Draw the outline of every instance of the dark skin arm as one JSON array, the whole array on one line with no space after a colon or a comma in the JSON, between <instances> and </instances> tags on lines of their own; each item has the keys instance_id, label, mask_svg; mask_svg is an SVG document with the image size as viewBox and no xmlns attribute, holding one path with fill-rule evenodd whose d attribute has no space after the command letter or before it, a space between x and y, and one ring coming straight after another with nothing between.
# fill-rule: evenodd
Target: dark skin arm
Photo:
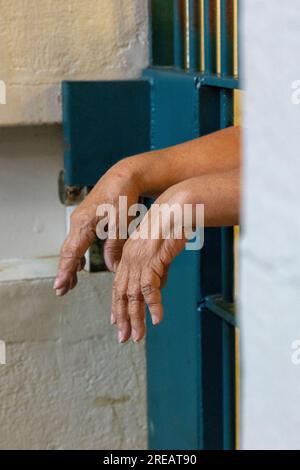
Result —
<instances>
[{"instance_id":1,"label":"dark skin arm","mask_svg":"<svg viewBox=\"0 0 300 470\"><path fill-rule=\"evenodd\" d=\"M125 244L123 251L122 258L116 273L113 289L112 312L111 316L112 322L117 325L119 342L126 342L131 336L134 341L140 341L145 333L145 305L148 305L153 324L159 324L163 316L163 311L160 292L167 274L168 267L174 258L184 249L186 240L173 238L165 239L161 236L157 239L134 239L130 238ZM203 204L205 213L204 220L205 226L237 225L239 221L240 182L239 168L222 173L208 174L190 179L173 186L164 192L157 200L156 204L178 204L183 208L185 204ZM137 231L141 232L148 226L151 219L156 217L151 208L146 215ZM197 225L197 221L193 219L193 227Z\"/></svg>"},{"instance_id":2,"label":"dark skin arm","mask_svg":"<svg viewBox=\"0 0 300 470\"><path fill-rule=\"evenodd\" d=\"M149 152L122 160L112 167L100 180L88 196L76 209L71 218L71 226L70 231L62 247L58 271L54 286L58 296L63 295L76 286L77 280L77 274L84 266L84 255L96 237L96 227L99 219L96 214L97 207L101 204L110 203L116 206L118 212L118 200L120 195L128 196L128 206L137 202L141 195L159 195L169 188L193 177L203 177L221 172L227 172L240 166L240 136L241 132L239 127L233 127L172 147L163 150ZM116 271L121 258L125 240L107 240L105 247L105 260L109 270Z\"/></svg>"}]
</instances>

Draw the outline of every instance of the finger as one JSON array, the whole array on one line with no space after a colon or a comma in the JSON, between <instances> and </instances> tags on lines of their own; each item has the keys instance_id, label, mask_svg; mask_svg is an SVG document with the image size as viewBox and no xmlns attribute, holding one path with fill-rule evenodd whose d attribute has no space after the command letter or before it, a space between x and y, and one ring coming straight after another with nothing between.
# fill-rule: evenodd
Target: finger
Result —
<instances>
[{"instance_id":1,"label":"finger","mask_svg":"<svg viewBox=\"0 0 300 470\"><path fill-rule=\"evenodd\" d=\"M57 289L56 290L56 295L59 297L63 296L70 290L74 288L77 282L77 279L75 282L74 277L72 277L64 287Z\"/></svg>"},{"instance_id":2,"label":"finger","mask_svg":"<svg viewBox=\"0 0 300 470\"><path fill-rule=\"evenodd\" d=\"M147 269L142 273L141 282L141 290L146 303L149 309L152 320L153 325L156 325L160 323L163 317L163 311L161 294L160 290L161 286L161 280L159 276L151 269Z\"/></svg>"},{"instance_id":3,"label":"finger","mask_svg":"<svg viewBox=\"0 0 300 470\"><path fill-rule=\"evenodd\" d=\"M75 288L78 282L77 274L73 275L73 277L70 283L70 285L69 289L71 290Z\"/></svg>"},{"instance_id":4,"label":"finger","mask_svg":"<svg viewBox=\"0 0 300 470\"><path fill-rule=\"evenodd\" d=\"M128 281L128 276L126 268L121 264L117 272L113 288L113 294L112 311L115 316L118 330L118 339L120 343L126 342L130 337L131 333L131 329L128 314L127 289Z\"/></svg>"},{"instance_id":5,"label":"finger","mask_svg":"<svg viewBox=\"0 0 300 470\"><path fill-rule=\"evenodd\" d=\"M130 319L131 325L131 335L134 342L138 342L144 337L145 333L145 303L144 298L141 292L140 283L140 276L133 276L129 278L127 294L128 302L128 314Z\"/></svg>"},{"instance_id":6,"label":"finger","mask_svg":"<svg viewBox=\"0 0 300 470\"><path fill-rule=\"evenodd\" d=\"M85 253L95 238L95 232L91 218L87 215L80 214L76 216L75 215L76 210L72 216L70 232L61 250L60 259L57 276L54 285L54 289L66 293L68 290L74 274L83 267L83 259Z\"/></svg>"}]
</instances>

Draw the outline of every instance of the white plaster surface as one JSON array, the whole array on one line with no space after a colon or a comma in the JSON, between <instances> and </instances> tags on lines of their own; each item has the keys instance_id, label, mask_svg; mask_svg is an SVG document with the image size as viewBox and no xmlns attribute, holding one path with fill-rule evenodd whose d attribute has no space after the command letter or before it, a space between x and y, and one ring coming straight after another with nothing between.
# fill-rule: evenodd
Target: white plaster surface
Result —
<instances>
[{"instance_id":1,"label":"white plaster surface","mask_svg":"<svg viewBox=\"0 0 300 470\"><path fill-rule=\"evenodd\" d=\"M0 449L131 449L146 448L145 373L144 344L118 346L113 327L109 325L111 289L111 274L81 274L77 289L63 299L56 299L52 289L58 253L65 234L65 211L57 198L57 176L63 165L62 131L59 125L46 126L41 124L59 123L61 119L60 84L63 79L115 79L136 77L148 61L148 29L147 0L0 0L0 103L5 101L2 93L4 80L6 87L6 104L0 104L0 338L7 346L7 365L0 367Z\"/></svg>"},{"instance_id":2,"label":"white plaster surface","mask_svg":"<svg viewBox=\"0 0 300 470\"><path fill-rule=\"evenodd\" d=\"M292 363L292 342L300 338L300 219L299 215L300 195L299 177L300 173L299 142L300 106L292 103L292 83L300 78L300 14L299 3L292 0L253 0L243 2L243 20L245 28L243 57L246 90L244 120L245 130L244 207L241 253L241 290L242 366L242 449L300 449L299 429L300 425L300 366Z\"/></svg>"},{"instance_id":3,"label":"white plaster surface","mask_svg":"<svg viewBox=\"0 0 300 470\"><path fill-rule=\"evenodd\" d=\"M61 118L60 84L63 79L87 79L91 80L136 77L146 65L148 60L148 0L4 0L0 0L0 79L6 83L7 93L7 105L0 105L0 124L30 124L59 122Z\"/></svg>"},{"instance_id":4,"label":"white plaster surface","mask_svg":"<svg viewBox=\"0 0 300 470\"><path fill-rule=\"evenodd\" d=\"M62 129L58 126L24 126L16 128L0 128L0 259L31 258L58 255L65 233L65 210L58 198L58 174L63 165L63 154Z\"/></svg>"},{"instance_id":5,"label":"white plaster surface","mask_svg":"<svg viewBox=\"0 0 300 470\"><path fill-rule=\"evenodd\" d=\"M52 289L53 279L7 282L0 282L0 339L6 342L6 365L0 365L0 449L136 449L147 448L145 397L145 364L143 344L118 345L115 330L110 324L109 317L112 277L109 273L88 274L84 273L80 275L78 288L64 298L57 299Z\"/></svg>"},{"instance_id":6,"label":"white plaster surface","mask_svg":"<svg viewBox=\"0 0 300 470\"><path fill-rule=\"evenodd\" d=\"M29 280L50 278L54 278L56 273L59 259L56 255L52 257L33 258L21 259L23 258L18 259L0 260L0 283L5 282Z\"/></svg>"}]
</instances>

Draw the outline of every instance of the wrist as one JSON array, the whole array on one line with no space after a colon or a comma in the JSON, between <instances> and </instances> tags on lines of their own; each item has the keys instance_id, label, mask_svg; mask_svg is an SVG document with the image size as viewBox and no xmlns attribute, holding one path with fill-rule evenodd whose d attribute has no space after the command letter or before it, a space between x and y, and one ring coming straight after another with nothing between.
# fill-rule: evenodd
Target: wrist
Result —
<instances>
[{"instance_id":1,"label":"wrist","mask_svg":"<svg viewBox=\"0 0 300 470\"><path fill-rule=\"evenodd\" d=\"M142 192L142 186L143 182L141 176L141 172L139 158L138 156L136 157L128 157L118 162L112 167L106 173L103 178L108 179L110 184L120 193L120 189L125 188L131 188L140 195Z\"/></svg>"}]
</instances>

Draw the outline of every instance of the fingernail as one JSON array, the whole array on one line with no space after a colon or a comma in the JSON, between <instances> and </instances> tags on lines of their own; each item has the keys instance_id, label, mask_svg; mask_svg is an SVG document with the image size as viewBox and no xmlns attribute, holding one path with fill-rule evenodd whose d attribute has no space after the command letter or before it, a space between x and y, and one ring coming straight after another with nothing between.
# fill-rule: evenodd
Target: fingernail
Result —
<instances>
[{"instance_id":1,"label":"fingernail","mask_svg":"<svg viewBox=\"0 0 300 470\"><path fill-rule=\"evenodd\" d=\"M112 325L116 324L116 320L113 314L111 314L111 325Z\"/></svg>"},{"instance_id":2,"label":"fingernail","mask_svg":"<svg viewBox=\"0 0 300 470\"><path fill-rule=\"evenodd\" d=\"M118 334L118 339L119 343L123 343L125 339L125 336L123 332L121 331L119 331Z\"/></svg>"},{"instance_id":3,"label":"fingernail","mask_svg":"<svg viewBox=\"0 0 300 470\"><path fill-rule=\"evenodd\" d=\"M53 289L57 289L58 285L58 278L56 278L53 286Z\"/></svg>"},{"instance_id":4,"label":"fingernail","mask_svg":"<svg viewBox=\"0 0 300 470\"><path fill-rule=\"evenodd\" d=\"M63 287L62 289L57 289L56 292L56 296L60 297L61 296L63 295L64 291Z\"/></svg>"},{"instance_id":5,"label":"fingernail","mask_svg":"<svg viewBox=\"0 0 300 470\"><path fill-rule=\"evenodd\" d=\"M152 321L153 325L156 325L160 323L160 317L157 315L152 315Z\"/></svg>"},{"instance_id":6,"label":"fingernail","mask_svg":"<svg viewBox=\"0 0 300 470\"><path fill-rule=\"evenodd\" d=\"M137 330L133 329L132 332L132 339L136 344L139 340L139 336Z\"/></svg>"}]
</instances>

